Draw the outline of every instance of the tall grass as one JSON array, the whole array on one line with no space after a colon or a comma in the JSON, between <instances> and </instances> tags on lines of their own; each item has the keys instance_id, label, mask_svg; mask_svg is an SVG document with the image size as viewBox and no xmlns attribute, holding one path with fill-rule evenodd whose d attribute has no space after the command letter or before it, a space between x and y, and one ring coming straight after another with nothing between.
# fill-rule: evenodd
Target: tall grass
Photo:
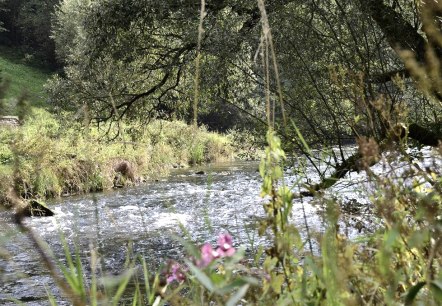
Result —
<instances>
[{"instance_id":1,"label":"tall grass","mask_svg":"<svg viewBox=\"0 0 442 306\"><path fill-rule=\"evenodd\" d=\"M34 197L42 198L59 196L63 194L70 194L109 189L115 187L135 183L165 175L169 172L172 167L229 159L233 157L233 150L228 137L208 132L203 128L195 129L182 122L155 121L146 127L144 132L135 138L127 133L133 128L128 125L123 125L121 137L110 141L100 138L100 133L95 129L85 130L79 126L63 127L54 116L41 109L34 109L20 128L0 129L0 166L3 170L0 174L0 193L4 198L12 183L11 178L15 167L15 181L18 194L25 198ZM118 166L122 163L128 164L128 170L118 172Z\"/></svg>"}]
</instances>

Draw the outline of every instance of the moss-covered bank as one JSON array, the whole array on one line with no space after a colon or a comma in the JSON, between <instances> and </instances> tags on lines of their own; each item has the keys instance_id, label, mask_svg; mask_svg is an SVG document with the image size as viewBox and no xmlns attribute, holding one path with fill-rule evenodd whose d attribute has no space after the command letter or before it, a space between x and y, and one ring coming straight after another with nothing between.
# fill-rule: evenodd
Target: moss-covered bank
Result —
<instances>
[{"instance_id":1,"label":"moss-covered bank","mask_svg":"<svg viewBox=\"0 0 442 306\"><path fill-rule=\"evenodd\" d=\"M230 137L208 132L202 127L196 128L179 121L158 121L132 126L122 124L118 130L119 136L112 140L103 137L103 131L108 127L101 127L100 131L96 128L85 128L80 124L65 124L44 110L35 109L22 126L17 128L0 127L0 194L4 204L8 191L14 186L22 198L40 198L57 197L63 195L105 190L139 182L151 178L166 175L171 168L193 164L233 159L233 151ZM115 126L111 132L116 133Z\"/></svg>"}]
</instances>

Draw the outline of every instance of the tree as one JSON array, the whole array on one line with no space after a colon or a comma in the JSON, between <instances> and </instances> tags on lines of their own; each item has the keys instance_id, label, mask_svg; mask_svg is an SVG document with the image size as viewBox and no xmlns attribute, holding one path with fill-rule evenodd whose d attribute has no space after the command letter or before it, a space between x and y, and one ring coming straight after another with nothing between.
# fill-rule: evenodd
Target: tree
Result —
<instances>
[{"instance_id":1,"label":"tree","mask_svg":"<svg viewBox=\"0 0 442 306\"><path fill-rule=\"evenodd\" d=\"M57 12L57 21L54 32L60 56L67 62L66 79L57 81L55 88L69 89L71 93L69 100L79 103L88 102L96 120L120 119L124 116L130 117L137 114L165 117L178 113L179 116L186 113L190 102L193 83L193 63L195 56L197 21L196 13L200 4L196 1L185 7L178 2L170 1L159 5L144 1L98 1L93 3L64 1ZM79 19L73 23L86 25L82 28L69 25L76 13ZM70 47L65 49L65 37L72 37ZM216 18L209 17L211 23L216 23ZM213 7L217 12L223 7ZM229 13L225 11L225 21ZM223 51L227 54L225 45ZM208 57L208 63L213 61Z\"/></svg>"},{"instance_id":2,"label":"tree","mask_svg":"<svg viewBox=\"0 0 442 306\"><path fill-rule=\"evenodd\" d=\"M3 20L5 31L0 34L0 42L5 45L10 45L16 47L21 48L23 52L33 56L37 62L41 62L45 66L51 68L57 68L58 64L55 59L55 45L50 37L51 27L51 21L55 6L60 0L31 0L27 1L17 0L3 0L3 9L0 13L0 19Z\"/></svg>"},{"instance_id":3,"label":"tree","mask_svg":"<svg viewBox=\"0 0 442 306\"><path fill-rule=\"evenodd\" d=\"M4 6L5 2L5 0L0 0L0 12L5 10ZM4 27L4 25L3 21L0 21L0 32L2 32L6 30Z\"/></svg>"},{"instance_id":4,"label":"tree","mask_svg":"<svg viewBox=\"0 0 442 306\"><path fill-rule=\"evenodd\" d=\"M427 41L418 30L421 23L418 5L408 1L356 0L318 1L274 0L265 2L273 35L282 86L282 95L287 115L296 125L311 145L328 145L343 144L359 136L369 136L381 140L389 136L400 123L411 120L421 124L438 121L441 113L408 80L399 78L408 76L396 47L412 49L424 61L420 51ZM189 120L188 112L192 100L197 38L199 1L165 1L159 4L141 0L82 1L64 0L57 11L54 32L58 53L66 64L66 77L54 79L52 86L54 103L67 102L77 108L86 106L95 120L102 121L136 117L179 117ZM278 89L276 78L266 79L264 48L261 38L261 15L255 1L225 1L207 4L207 15L204 20L204 33L201 50L200 122L210 123L212 127L226 129L249 117L256 124L265 124L265 105L262 97L269 82L272 100L276 100ZM288 140L297 133L290 123L286 130ZM227 109L233 116L226 114L216 117L214 111ZM277 127L281 128L283 122L277 119ZM276 116L283 111L275 107ZM409 108L411 116L402 111ZM397 31L408 34L396 36ZM301 150L301 143L293 143Z\"/></svg>"}]
</instances>

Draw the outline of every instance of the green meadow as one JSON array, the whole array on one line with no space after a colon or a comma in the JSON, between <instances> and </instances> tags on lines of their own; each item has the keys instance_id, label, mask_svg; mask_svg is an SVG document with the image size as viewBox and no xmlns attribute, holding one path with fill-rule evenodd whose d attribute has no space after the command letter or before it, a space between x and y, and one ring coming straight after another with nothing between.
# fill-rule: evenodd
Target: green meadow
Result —
<instances>
[{"instance_id":1,"label":"green meadow","mask_svg":"<svg viewBox=\"0 0 442 306\"><path fill-rule=\"evenodd\" d=\"M21 54L13 49L0 48L0 75L3 81L8 84L5 96L7 103L7 112L15 112L13 105L16 98L26 94L28 98L27 100L34 106L39 107L47 107L47 95L44 89L44 85L51 74L50 72L32 66L26 61L25 57L18 55Z\"/></svg>"}]
</instances>

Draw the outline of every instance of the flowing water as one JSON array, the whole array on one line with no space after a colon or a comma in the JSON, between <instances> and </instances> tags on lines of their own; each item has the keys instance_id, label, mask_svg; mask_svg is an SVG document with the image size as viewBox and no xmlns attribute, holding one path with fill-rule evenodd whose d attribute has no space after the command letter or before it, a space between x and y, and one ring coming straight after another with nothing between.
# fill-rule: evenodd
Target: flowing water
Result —
<instances>
[{"instance_id":1,"label":"flowing water","mask_svg":"<svg viewBox=\"0 0 442 306\"><path fill-rule=\"evenodd\" d=\"M201 168L204 174L196 174L196 169L176 170L167 179L151 182L134 188L122 189L111 192L66 198L49 205L56 213L55 217L39 218L31 218L26 221L48 244L56 259L63 260L64 256L60 235L64 236L72 248L76 244L84 262L87 267L91 248L97 249L101 259L101 266L106 273L117 274L121 272L130 245L134 253L144 256L151 267L158 267L169 258L180 260L185 256L183 248L175 236L183 237L186 230L196 243L215 242L219 233L230 232L234 239L234 245L246 247L246 255L251 253L255 245L269 241L264 237L258 237L255 226L263 216L263 199L259 197L261 181L258 170L258 162L234 162L231 163L211 165ZM6 261L0 255L0 305L8 305L8 299L15 298L29 305L47 305L47 290L57 297L57 301L63 299L26 236L18 232L8 220L10 213L0 213L0 252L2 244L1 239L7 240L5 248L9 257ZM321 208L304 201L294 203L293 222L297 225L304 237L307 235L306 222L310 231L323 231L324 227L320 212ZM298 179L295 175L288 175L287 184L292 184ZM353 232L356 230L350 226L348 230Z\"/></svg>"}]
</instances>

